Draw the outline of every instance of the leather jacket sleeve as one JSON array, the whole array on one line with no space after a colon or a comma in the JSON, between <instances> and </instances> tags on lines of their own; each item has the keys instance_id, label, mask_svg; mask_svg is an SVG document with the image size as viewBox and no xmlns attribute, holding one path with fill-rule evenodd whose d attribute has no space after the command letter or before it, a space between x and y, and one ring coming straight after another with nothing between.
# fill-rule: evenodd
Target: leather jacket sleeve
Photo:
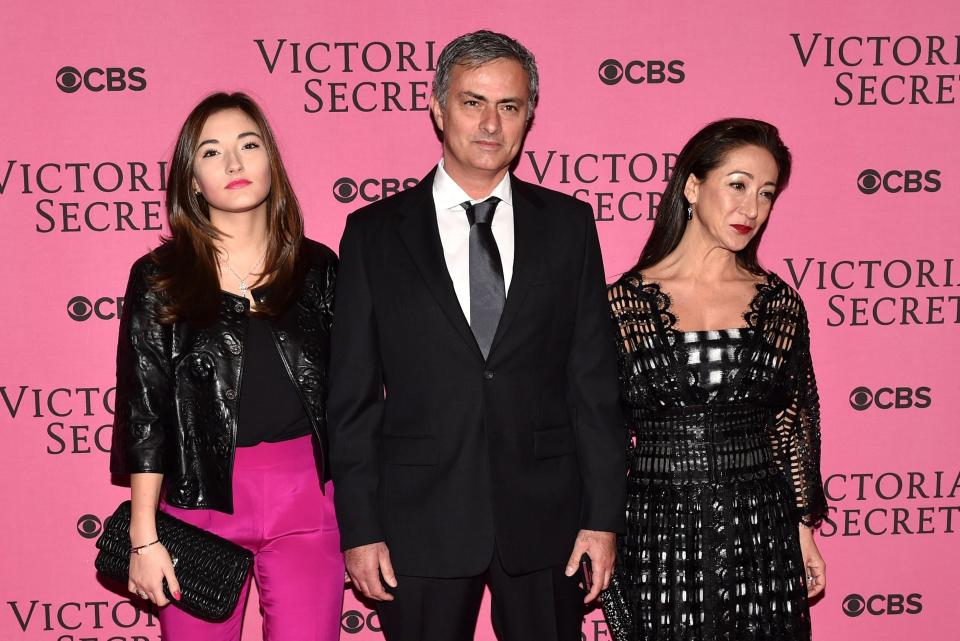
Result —
<instances>
[{"instance_id":1,"label":"leather jacket sleeve","mask_svg":"<svg viewBox=\"0 0 960 641\"><path fill-rule=\"evenodd\" d=\"M110 471L115 474L150 472L163 473L167 446L171 399L171 344L172 328L159 323L157 317L158 295L151 290L149 278L154 269L153 261L147 256L137 261L132 267L126 291L120 323L117 356L117 387L110 464Z\"/></svg>"}]
</instances>

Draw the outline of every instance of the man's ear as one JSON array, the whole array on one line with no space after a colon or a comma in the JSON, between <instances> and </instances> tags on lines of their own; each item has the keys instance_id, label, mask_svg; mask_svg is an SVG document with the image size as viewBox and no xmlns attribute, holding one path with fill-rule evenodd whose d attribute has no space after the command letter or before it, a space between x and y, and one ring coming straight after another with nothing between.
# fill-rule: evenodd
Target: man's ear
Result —
<instances>
[{"instance_id":1,"label":"man's ear","mask_svg":"<svg viewBox=\"0 0 960 641\"><path fill-rule=\"evenodd\" d=\"M444 128L443 123L443 110L439 102L436 97L431 95L429 102L429 107L435 123L436 127L442 132Z\"/></svg>"}]
</instances>

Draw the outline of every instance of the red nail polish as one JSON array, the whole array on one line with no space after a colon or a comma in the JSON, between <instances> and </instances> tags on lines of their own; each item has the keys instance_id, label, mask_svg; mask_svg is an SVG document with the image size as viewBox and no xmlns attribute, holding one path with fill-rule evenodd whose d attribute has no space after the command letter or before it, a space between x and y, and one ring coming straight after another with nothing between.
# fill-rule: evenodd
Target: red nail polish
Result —
<instances>
[{"instance_id":1,"label":"red nail polish","mask_svg":"<svg viewBox=\"0 0 960 641\"><path fill-rule=\"evenodd\" d=\"M179 590L173 593L173 598L178 601L180 600L181 596L181 594Z\"/></svg>"}]
</instances>

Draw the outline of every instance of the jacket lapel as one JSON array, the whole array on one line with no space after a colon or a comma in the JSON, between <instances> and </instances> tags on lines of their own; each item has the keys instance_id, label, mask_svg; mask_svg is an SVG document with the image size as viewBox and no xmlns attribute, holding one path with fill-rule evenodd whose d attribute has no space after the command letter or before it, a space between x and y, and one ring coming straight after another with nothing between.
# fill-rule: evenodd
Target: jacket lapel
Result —
<instances>
[{"instance_id":1,"label":"jacket lapel","mask_svg":"<svg viewBox=\"0 0 960 641\"><path fill-rule=\"evenodd\" d=\"M445 261L436 218L436 210L432 195L435 168L415 186L408 191L410 196L400 210L402 218L398 226L398 232L428 289L450 322L472 350L482 359L482 354L460 306Z\"/></svg>"},{"instance_id":2,"label":"jacket lapel","mask_svg":"<svg viewBox=\"0 0 960 641\"><path fill-rule=\"evenodd\" d=\"M519 180L511 174L511 184L514 214L514 269L504 309L490 351L491 358L502 339L517 316L532 283L536 276L539 263L537 259L538 235L543 232L543 226L547 221L543 211L544 203L524 182Z\"/></svg>"}]
</instances>

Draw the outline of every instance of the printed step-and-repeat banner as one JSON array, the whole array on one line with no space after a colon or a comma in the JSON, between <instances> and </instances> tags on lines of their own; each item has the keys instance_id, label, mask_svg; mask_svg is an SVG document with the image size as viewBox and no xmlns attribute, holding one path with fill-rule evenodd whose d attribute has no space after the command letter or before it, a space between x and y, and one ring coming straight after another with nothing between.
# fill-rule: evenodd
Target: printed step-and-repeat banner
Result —
<instances>
[{"instance_id":1,"label":"printed step-and-repeat banner","mask_svg":"<svg viewBox=\"0 0 960 641\"><path fill-rule=\"evenodd\" d=\"M762 253L763 262L801 292L811 316L814 359L823 401L823 476L831 514L817 538L828 564L829 588L812 610L816 640L958 639L956 574L960 564L960 404L956 366L960 344L960 159L960 5L950 0L890 3L670 2L487 2L475 5L428 2L107 2L6 1L0 25L3 99L0 122L0 253L6 268L0 283L0 466L4 540L0 563L0 637L5 641L157 641L161 637L156 615L97 578L91 566L103 521L128 491L112 483L108 471L117 326L128 267L165 232L165 174L179 126L193 105L212 90L246 90L264 106L278 137L312 237L336 249L348 212L415 184L441 156L427 109L435 61L446 41L484 27L512 34L536 53L542 77L542 101L517 167L518 176L573 195L593 205L610 281L634 263L679 150L697 128L732 114L775 122L795 156L795 175L771 218ZM377 616L347 591L341 638L362 641L381 638ZM584 619L584 640L610 639L600 611L592 609ZM243 641L261 639L256 597L250 599ZM494 640L485 606L476 638Z\"/></svg>"}]
</instances>

